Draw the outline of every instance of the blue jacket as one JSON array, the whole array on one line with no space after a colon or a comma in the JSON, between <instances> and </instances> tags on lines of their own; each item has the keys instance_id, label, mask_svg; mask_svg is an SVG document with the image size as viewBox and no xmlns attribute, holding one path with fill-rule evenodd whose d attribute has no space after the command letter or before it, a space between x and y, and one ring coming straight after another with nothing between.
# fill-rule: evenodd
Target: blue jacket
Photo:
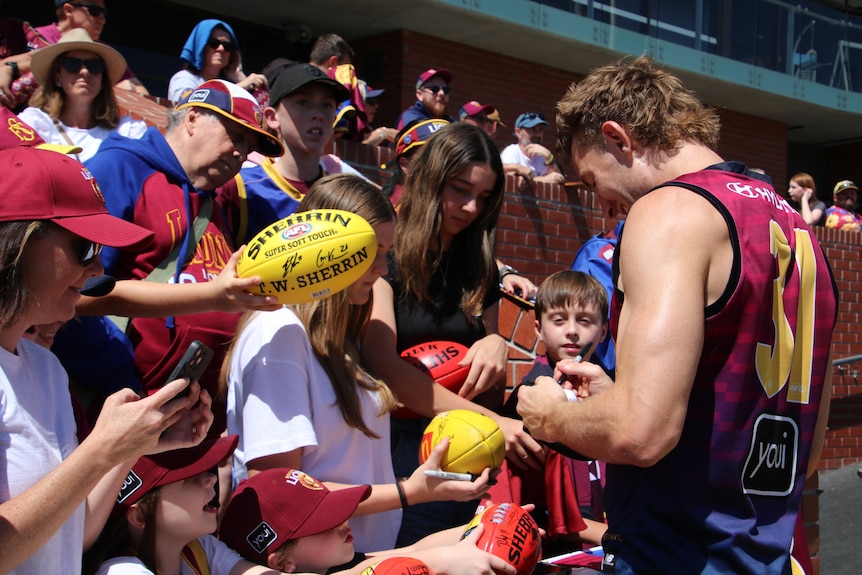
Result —
<instances>
[{"instance_id":1,"label":"blue jacket","mask_svg":"<svg viewBox=\"0 0 862 575\"><path fill-rule=\"evenodd\" d=\"M620 221L613 230L592 237L584 243L578 251L571 266L571 270L584 272L598 280L606 290L609 302L611 301L614 290L612 272L612 263L619 235L621 233L624 221ZM599 363L606 371L611 372L615 369L615 350L609 328L605 339L597 347L593 355L593 361Z\"/></svg>"}]
</instances>

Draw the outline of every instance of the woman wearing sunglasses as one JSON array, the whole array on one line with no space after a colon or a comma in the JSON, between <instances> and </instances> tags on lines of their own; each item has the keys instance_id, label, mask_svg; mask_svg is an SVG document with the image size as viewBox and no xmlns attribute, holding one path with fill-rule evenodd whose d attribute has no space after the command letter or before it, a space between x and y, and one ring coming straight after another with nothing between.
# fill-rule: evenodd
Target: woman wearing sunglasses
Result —
<instances>
[{"instance_id":1,"label":"woman wearing sunglasses","mask_svg":"<svg viewBox=\"0 0 862 575\"><path fill-rule=\"evenodd\" d=\"M31 69L40 85L30 100L30 106L20 114L21 119L33 127L47 143L79 146L83 149L75 158L82 162L91 158L111 132L115 131L126 137L140 138L147 129L145 122L127 116L121 117L113 89L127 68L124 58L114 48L92 41L85 30L79 28L67 32L57 43L34 52L31 61Z\"/></svg>"},{"instance_id":2,"label":"woman wearing sunglasses","mask_svg":"<svg viewBox=\"0 0 862 575\"><path fill-rule=\"evenodd\" d=\"M143 454L192 446L202 441L212 422L211 399L196 382L175 379L150 397L142 398L127 388L109 396L91 433L78 445L68 386L68 378L54 354L24 337L27 327L72 319L85 281L104 272L98 257L102 244L125 249L139 248L151 240L151 232L109 214L94 178L81 164L60 153L30 148L0 150L0 192L4 198L0 212L0 428L0 573L80 573L82 551L95 541L113 507L117 491L132 464ZM188 386L190 397L175 397Z\"/></svg>"},{"instance_id":3,"label":"woman wearing sunglasses","mask_svg":"<svg viewBox=\"0 0 862 575\"><path fill-rule=\"evenodd\" d=\"M265 93L268 86L267 79L263 74L255 73L246 76L242 70L241 55L237 39L230 25L217 19L206 19L198 23L189 36L182 50L183 69L175 73L170 80L168 91L168 98L173 101L178 101L184 93L195 89L206 81L213 79L224 79L232 82L249 91L260 101L259 90Z\"/></svg>"}]
</instances>

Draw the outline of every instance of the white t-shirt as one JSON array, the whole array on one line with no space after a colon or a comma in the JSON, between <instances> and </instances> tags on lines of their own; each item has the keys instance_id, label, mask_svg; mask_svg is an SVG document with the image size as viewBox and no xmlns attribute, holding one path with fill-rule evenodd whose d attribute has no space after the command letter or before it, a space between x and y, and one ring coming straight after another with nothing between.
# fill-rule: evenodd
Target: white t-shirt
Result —
<instances>
[{"instance_id":1,"label":"white t-shirt","mask_svg":"<svg viewBox=\"0 0 862 575\"><path fill-rule=\"evenodd\" d=\"M242 559L240 555L219 540L212 536L208 535L196 539L201 545L207 558L211 575L229 575L234 566ZM153 572L148 569L141 560L133 556L121 556L104 561L97 571L95 575L153 575ZM181 575L195 575L194 571L183 560L180 571Z\"/></svg>"},{"instance_id":2,"label":"white t-shirt","mask_svg":"<svg viewBox=\"0 0 862 575\"><path fill-rule=\"evenodd\" d=\"M113 130L100 126L87 129L73 128L60 123L68 137L74 144L82 148L82 152L73 156L81 162L85 162L95 155L104 140L113 132L126 137L136 139L141 138L146 131L148 126L145 122L124 115ZM63 136L51 117L41 109L28 107L19 114L20 118L34 129L46 143L67 145L68 141Z\"/></svg>"},{"instance_id":3,"label":"white t-shirt","mask_svg":"<svg viewBox=\"0 0 862 575\"><path fill-rule=\"evenodd\" d=\"M230 367L227 401L227 426L230 434L240 434L239 444L233 456L233 476L235 484L247 477L246 463L260 457L303 449L301 469L319 480L352 484L391 484L395 481L390 452L389 414L377 417L380 404L376 393L360 389L364 421L381 438L373 439L346 424L336 403L335 392L328 377L313 352L303 325L290 308L285 307L276 311L256 314L239 335ZM351 518L350 522L357 552L367 552L390 549L394 546L401 521L401 509Z\"/></svg>"},{"instance_id":4,"label":"white t-shirt","mask_svg":"<svg viewBox=\"0 0 862 575\"><path fill-rule=\"evenodd\" d=\"M503 164L518 164L530 167L533 171L535 176L542 176L548 173L548 168L545 164L545 159L541 156L537 156L530 158L523 153L519 145L517 143L507 146L501 153L501 160Z\"/></svg>"},{"instance_id":5,"label":"white t-shirt","mask_svg":"<svg viewBox=\"0 0 862 575\"><path fill-rule=\"evenodd\" d=\"M169 81L168 94L168 99L175 102L178 101L185 91L195 89L206 81L204 77L187 70L180 70L173 75Z\"/></svg>"},{"instance_id":6,"label":"white t-shirt","mask_svg":"<svg viewBox=\"0 0 862 575\"><path fill-rule=\"evenodd\" d=\"M0 502L5 502L19 495L45 476L66 459L77 446L76 429L68 386L68 377L55 356L49 351L30 341L22 339L17 344L17 356L0 347ZM11 575L58 573L80 574L84 529L85 507L83 502L46 544L18 567L10 572Z\"/></svg>"}]
</instances>

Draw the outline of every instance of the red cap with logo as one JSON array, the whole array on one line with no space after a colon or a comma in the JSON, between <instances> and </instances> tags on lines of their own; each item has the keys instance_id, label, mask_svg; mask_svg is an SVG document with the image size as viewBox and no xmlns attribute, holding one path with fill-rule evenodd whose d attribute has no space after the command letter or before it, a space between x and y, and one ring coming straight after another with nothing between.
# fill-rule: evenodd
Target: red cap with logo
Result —
<instances>
[{"instance_id":1,"label":"red cap with logo","mask_svg":"<svg viewBox=\"0 0 862 575\"><path fill-rule=\"evenodd\" d=\"M112 215L107 210L104 197L93 175L81 164L69 156L51 151L21 146L0 151L0 171L3 175L3 201L0 210L0 222L19 221L48 220L83 238L101 244L118 248L138 246L152 240L153 232Z\"/></svg>"},{"instance_id":2,"label":"red cap with logo","mask_svg":"<svg viewBox=\"0 0 862 575\"><path fill-rule=\"evenodd\" d=\"M301 471L284 468L266 470L240 483L233 495L224 513L218 537L250 562L265 564L268 554L275 551L288 541L325 532L340 525L351 516L361 502L370 496L372 486L366 485L331 491L317 480Z\"/></svg>"},{"instance_id":3,"label":"red cap with logo","mask_svg":"<svg viewBox=\"0 0 862 575\"><path fill-rule=\"evenodd\" d=\"M129 473L117 498L114 513L135 503L154 488L190 478L215 468L232 454L238 443L239 435L231 435L206 441L194 447L169 451L154 455L140 457Z\"/></svg>"}]
</instances>

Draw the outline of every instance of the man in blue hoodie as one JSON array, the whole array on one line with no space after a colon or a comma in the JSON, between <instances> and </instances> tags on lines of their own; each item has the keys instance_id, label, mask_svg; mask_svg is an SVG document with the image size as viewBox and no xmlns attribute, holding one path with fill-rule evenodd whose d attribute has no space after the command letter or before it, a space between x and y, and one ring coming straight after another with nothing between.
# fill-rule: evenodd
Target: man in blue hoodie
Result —
<instances>
[{"instance_id":1,"label":"man in blue hoodie","mask_svg":"<svg viewBox=\"0 0 862 575\"><path fill-rule=\"evenodd\" d=\"M109 212L155 232L155 239L143 252L125 253L110 249L101 252L105 270L120 280L133 279L176 284L202 284L215 279L228 265L234 249L229 228L220 210L212 208L213 190L235 176L249 152L256 150L271 157L283 154L283 144L263 128L260 107L249 93L228 81L212 80L201 85L170 112L166 135L151 127L139 141L110 136L87 166L100 183ZM224 351L239 318L239 312L212 311L210 303L183 296L183 288L171 289L171 298L160 297L164 290L151 288L121 309L123 315L133 318L126 332L135 349L135 367L148 394L166 384L169 374L192 341L197 339L217 352L209 368L200 379L200 385L217 398L218 372ZM209 433L217 437L224 428L224 407L214 406L215 421ZM119 313L111 295L102 305L112 313ZM180 301L185 315L167 318L175 313ZM168 269L164 277L153 271L160 267Z\"/></svg>"}]
</instances>

